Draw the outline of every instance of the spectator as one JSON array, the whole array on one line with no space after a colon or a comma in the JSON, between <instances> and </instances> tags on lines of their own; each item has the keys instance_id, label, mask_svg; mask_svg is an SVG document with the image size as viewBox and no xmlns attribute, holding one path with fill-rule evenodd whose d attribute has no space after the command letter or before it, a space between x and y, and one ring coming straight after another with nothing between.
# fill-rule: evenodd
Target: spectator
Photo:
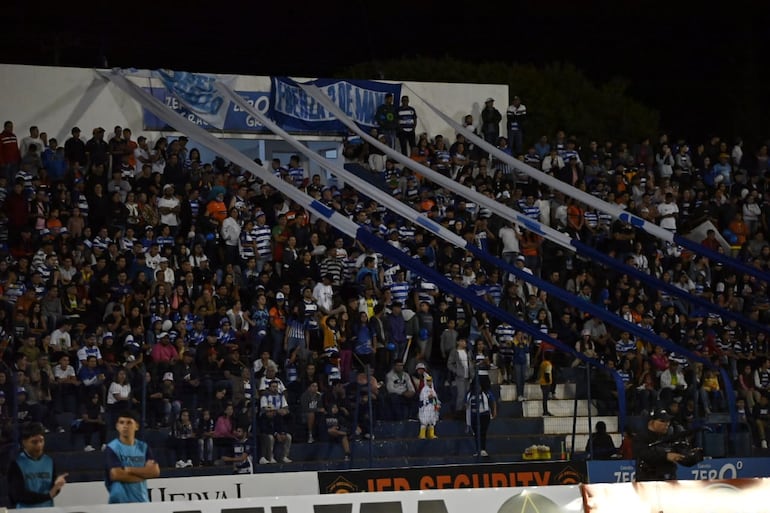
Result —
<instances>
[{"instance_id":1,"label":"spectator","mask_svg":"<svg viewBox=\"0 0 770 513\"><path fill-rule=\"evenodd\" d=\"M66 483L67 473L58 473L57 468L52 458L44 453L45 439L45 433L43 425L32 421L23 425L21 432L22 450L10 466L8 473L9 498L14 508L20 508L31 507L35 508L54 507L53 499L59 494Z\"/></svg>"},{"instance_id":2,"label":"spectator","mask_svg":"<svg viewBox=\"0 0 770 513\"><path fill-rule=\"evenodd\" d=\"M611 436L607 432L607 427L605 421L597 421L595 428L595 432L590 435L586 445L585 452L588 453L590 458L596 460L604 460L611 459L618 456L618 450L615 446Z\"/></svg>"},{"instance_id":3,"label":"spectator","mask_svg":"<svg viewBox=\"0 0 770 513\"><path fill-rule=\"evenodd\" d=\"M172 425L170 442L171 446L175 453L176 462L175 464L176 468L182 468L198 466L200 460L198 460L198 443L194 426L190 417L190 411L184 408Z\"/></svg>"},{"instance_id":4,"label":"spectator","mask_svg":"<svg viewBox=\"0 0 770 513\"><path fill-rule=\"evenodd\" d=\"M90 396L88 401L80 406L80 417L75 419L71 426L72 437L74 440L75 435L83 435L85 448L85 452L90 452L95 451L97 446L104 450L106 447L106 435L107 431L106 416L106 412L100 394L95 393ZM98 443L93 445L94 434L98 436Z\"/></svg>"},{"instance_id":5,"label":"spectator","mask_svg":"<svg viewBox=\"0 0 770 513\"><path fill-rule=\"evenodd\" d=\"M416 402L417 398L414 386L409 375L405 370L403 361L397 360L385 378L385 383L390 411L390 417L394 420L405 420L414 415L417 406Z\"/></svg>"}]
</instances>

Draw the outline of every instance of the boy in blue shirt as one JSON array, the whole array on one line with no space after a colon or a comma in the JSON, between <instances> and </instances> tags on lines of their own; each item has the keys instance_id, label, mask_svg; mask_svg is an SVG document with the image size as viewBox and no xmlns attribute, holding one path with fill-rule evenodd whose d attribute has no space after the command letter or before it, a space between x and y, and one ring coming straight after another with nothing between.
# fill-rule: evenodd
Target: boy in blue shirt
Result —
<instances>
[{"instance_id":1,"label":"boy in blue shirt","mask_svg":"<svg viewBox=\"0 0 770 513\"><path fill-rule=\"evenodd\" d=\"M126 411L119 414L116 423L116 429L119 436L108 443L105 452L105 485L109 493L109 503L149 502L149 495L146 480L152 478L157 478L160 473L159 466L155 459L151 449L146 442L136 439L136 433L139 428L139 420L136 413L132 411Z\"/></svg>"}]
</instances>

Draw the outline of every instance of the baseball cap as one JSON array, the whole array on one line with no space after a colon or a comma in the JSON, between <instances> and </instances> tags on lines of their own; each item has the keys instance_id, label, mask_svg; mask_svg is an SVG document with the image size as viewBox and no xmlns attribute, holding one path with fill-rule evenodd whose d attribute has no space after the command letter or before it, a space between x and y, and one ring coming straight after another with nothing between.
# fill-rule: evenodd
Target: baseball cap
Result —
<instances>
[{"instance_id":1,"label":"baseball cap","mask_svg":"<svg viewBox=\"0 0 770 513\"><path fill-rule=\"evenodd\" d=\"M174 381L174 376L172 372L165 372L163 376L163 381L169 380L170 381Z\"/></svg>"},{"instance_id":2,"label":"baseball cap","mask_svg":"<svg viewBox=\"0 0 770 513\"><path fill-rule=\"evenodd\" d=\"M281 292L277 292L275 296L275 299L278 300L283 300L285 299L285 295Z\"/></svg>"},{"instance_id":3,"label":"baseball cap","mask_svg":"<svg viewBox=\"0 0 770 513\"><path fill-rule=\"evenodd\" d=\"M671 414L665 409L657 409L652 412L650 416L651 420L659 420L669 422L672 418Z\"/></svg>"},{"instance_id":4,"label":"baseball cap","mask_svg":"<svg viewBox=\"0 0 770 513\"><path fill-rule=\"evenodd\" d=\"M416 365L416 370L423 369L423 370L427 368L426 367L424 363L421 362Z\"/></svg>"},{"instance_id":5,"label":"baseball cap","mask_svg":"<svg viewBox=\"0 0 770 513\"><path fill-rule=\"evenodd\" d=\"M485 100L485 103L494 102L494 99L490 97Z\"/></svg>"}]
</instances>

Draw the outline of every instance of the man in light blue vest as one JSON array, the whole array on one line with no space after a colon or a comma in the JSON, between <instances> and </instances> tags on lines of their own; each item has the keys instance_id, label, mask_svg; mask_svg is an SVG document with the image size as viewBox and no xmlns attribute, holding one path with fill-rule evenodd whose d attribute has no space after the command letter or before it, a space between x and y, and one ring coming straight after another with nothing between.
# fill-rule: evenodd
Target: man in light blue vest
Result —
<instances>
[{"instance_id":1,"label":"man in light blue vest","mask_svg":"<svg viewBox=\"0 0 770 513\"><path fill-rule=\"evenodd\" d=\"M128 410L118 414L115 427L119 436L108 443L104 452L106 461L105 472L105 485L109 491L109 504L120 503L149 502L149 497L146 480L152 478L157 478L160 473L159 466L155 459L152 451L147 443L136 438L136 434L139 428L139 417L134 411Z\"/></svg>"},{"instance_id":2,"label":"man in light blue vest","mask_svg":"<svg viewBox=\"0 0 770 513\"><path fill-rule=\"evenodd\" d=\"M56 468L53 459L49 456L44 454L45 439L44 435L45 431L44 426L38 422L28 422L22 426L21 433L22 450L15 460L11 462L8 473L9 497L12 505L16 508L33 508L54 507L53 498L57 496L66 483L67 472L57 476Z\"/></svg>"}]
</instances>

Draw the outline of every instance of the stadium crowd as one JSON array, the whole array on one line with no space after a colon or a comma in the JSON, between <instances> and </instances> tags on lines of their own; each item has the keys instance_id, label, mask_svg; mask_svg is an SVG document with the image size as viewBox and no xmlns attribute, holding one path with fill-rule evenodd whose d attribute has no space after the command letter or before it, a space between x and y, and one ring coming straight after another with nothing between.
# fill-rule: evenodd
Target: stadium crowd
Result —
<instances>
[{"instance_id":1,"label":"stadium crowd","mask_svg":"<svg viewBox=\"0 0 770 513\"><path fill-rule=\"evenodd\" d=\"M428 374L451 414L464 418L466 396L475 375L518 384L519 401L543 360L553 361L557 378L581 361L492 317L338 231L251 174L220 158L204 163L186 137L149 139L117 125L109 135L99 126L86 138L76 126L63 144L29 126L29 135L18 138L9 120L0 136L0 371L0 411L6 439L19 421L39 420L50 430L72 430L87 437L86 451L101 446L116 414L127 408L143 410L147 427L170 427L180 467L211 462L255 431L263 435L259 462L276 462L273 446L283 444L282 461L287 461L292 440L339 439L349 454L349 436L372 437L369 419L416 419L420 394ZM352 134L344 141L345 164L384 186L376 195L323 183L321 175L308 175L299 156L270 162L269 171L479 296L621 374L626 390L596 383L597 397L612 410L617 393L626 394L630 414L649 411L658 404L678 403L686 423L727 405L720 375L580 311L581 301L591 301L727 368L758 444L766 445L770 367L767 337L627 276L574 254L401 166ZM684 234L708 220L714 227L701 243L716 251L726 251L716 235L726 238L735 258L770 273L770 186L767 143L744 152L742 141L729 144L716 137L691 144L665 134L638 142L578 140L561 130L531 142L521 133L526 112L519 99L508 110L507 128L516 149L484 122L478 127L486 139L530 166L670 230ZM546 187L479 150L463 138L412 134L415 124L382 127L382 140L430 168L685 291L762 323L770 323L767 283L657 239L594 208ZM379 194L390 194L492 254L575 295L575 302L564 302L395 216L376 201ZM60 425L62 411L75 414L72 425ZM244 469L244 458L238 454L227 460ZM407 101L395 114L410 118Z\"/></svg>"}]
</instances>

